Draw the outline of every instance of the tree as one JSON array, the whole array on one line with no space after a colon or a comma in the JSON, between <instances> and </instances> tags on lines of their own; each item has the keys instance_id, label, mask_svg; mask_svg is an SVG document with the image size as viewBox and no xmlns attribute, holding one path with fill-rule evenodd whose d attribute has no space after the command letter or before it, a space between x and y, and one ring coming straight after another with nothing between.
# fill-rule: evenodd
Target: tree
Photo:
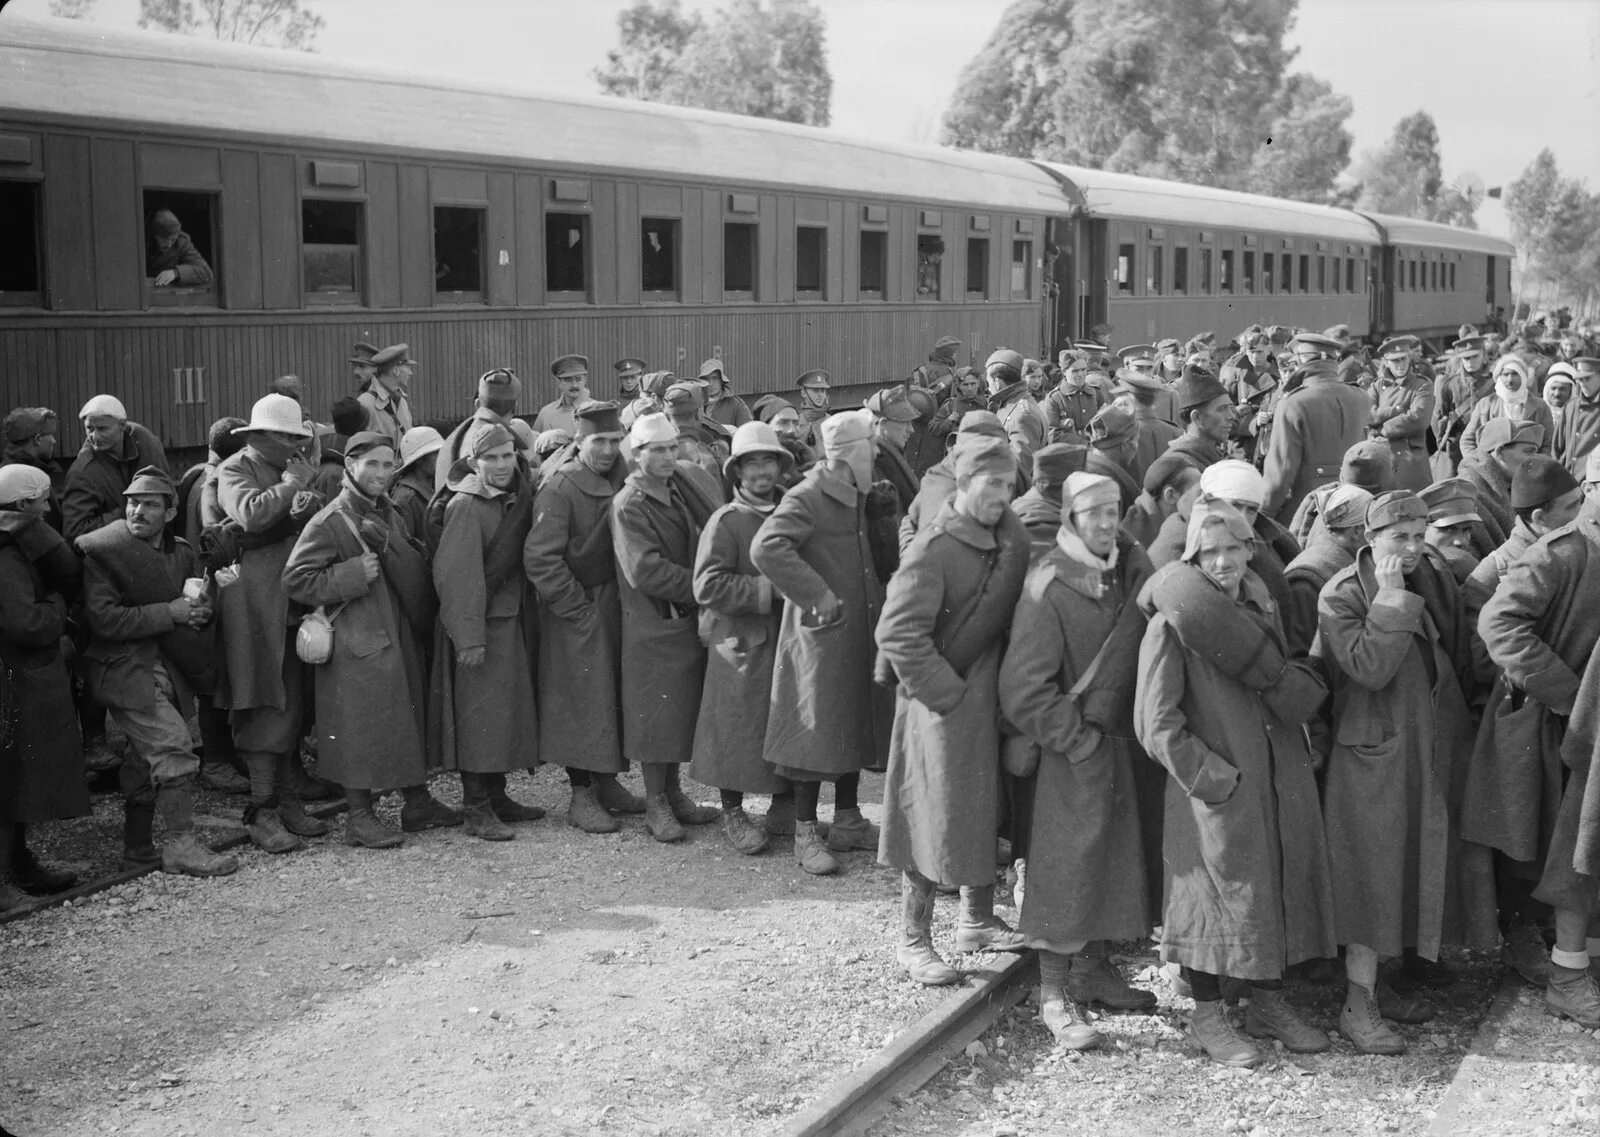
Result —
<instances>
[{"instance_id":1,"label":"tree","mask_svg":"<svg viewBox=\"0 0 1600 1137\"><path fill-rule=\"evenodd\" d=\"M98 0L50 0L49 7L51 15L58 18L71 19L88 19Z\"/></svg>"},{"instance_id":2,"label":"tree","mask_svg":"<svg viewBox=\"0 0 1600 1137\"><path fill-rule=\"evenodd\" d=\"M1513 238L1521 255L1522 289L1525 295L1530 285L1542 295L1548 287L1557 298L1581 303L1592 294L1600 277L1600 194L1591 193L1582 180L1562 177L1552 151L1544 149L1505 191L1505 203Z\"/></svg>"},{"instance_id":3,"label":"tree","mask_svg":"<svg viewBox=\"0 0 1600 1137\"><path fill-rule=\"evenodd\" d=\"M1427 219L1432 215L1442 182L1442 169L1438 151L1437 129L1430 115L1420 110L1400 120L1384 147L1364 154L1359 165L1358 177L1362 185L1360 208L1377 212Z\"/></svg>"},{"instance_id":4,"label":"tree","mask_svg":"<svg viewBox=\"0 0 1600 1137\"><path fill-rule=\"evenodd\" d=\"M181 34L206 36L220 40L263 46L271 46L310 52L315 50L314 41L326 21L302 5L301 0L140 0L139 26Z\"/></svg>"},{"instance_id":5,"label":"tree","mask_svg":"<svg viewBox=\"0 0 1600 1137\"><path fill-rule=\"evenodd\" d=\"M945 120L943 138L947 144L1240 189L1256 189L1315 200L1327 199L1348 155L1350 103L1313 76L1288 73L1295 53L1283 44L1293 19L1295 0L1019 0L1006 11L992 37L964 70Z\"/></svg>"},{"instance_id":6,"label":"tree","mask_svg":"<svg viewBox=\"0 0 1600 1137\"><path fill-rule=\"evenodd\" d=\"M607 64L593 73L605 93L819 126L829 123L832 83L826 61L824 21L820 9L809 0L736 0L707 19L684 14L677 0L639 0L618 16L619 47L608 53Z\"/></svg>"}]
</instances>

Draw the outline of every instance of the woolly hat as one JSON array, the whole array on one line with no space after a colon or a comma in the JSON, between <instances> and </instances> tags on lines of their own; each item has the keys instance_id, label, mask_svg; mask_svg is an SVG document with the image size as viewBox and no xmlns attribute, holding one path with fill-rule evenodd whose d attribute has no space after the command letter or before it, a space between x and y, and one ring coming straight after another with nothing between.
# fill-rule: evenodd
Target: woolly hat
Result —
<instances>
[{"instance_id":1,"label":"woolly hat","mask_svg":"<svg viewBox=\"0 0 1600 1137\"><path fill-rule=\"evenodd\" d=\"M1204 497L1232 502L1243 501L1259 506L1265 501L1267 488L1265 480L1251 463L1236 459L1223 459L1206 468L1201 474L1200 489Z\"/></svg>"},{"instance_id":2,"label":"woolly hat","mask_svg":"<svg viewBox=\"0 0 1600 1137\"><path fill-rule=\"evenodd\" d=\"M45 472L33 466L22 463L12 463L0 467L0 506L8 506L46 496L51 490L50 478Z\"/></svg>"}]
</instances>

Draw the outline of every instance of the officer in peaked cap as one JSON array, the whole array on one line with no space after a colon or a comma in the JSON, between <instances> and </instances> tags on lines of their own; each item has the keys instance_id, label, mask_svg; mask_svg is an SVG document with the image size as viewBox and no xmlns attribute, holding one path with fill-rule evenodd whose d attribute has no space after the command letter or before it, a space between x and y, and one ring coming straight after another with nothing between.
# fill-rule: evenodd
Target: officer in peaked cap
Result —
<instances>
[{"instance_id":1,"label":"officer in peaked cap","mask_svg":"<svg viewBox=\"0 0 1600 1137\"><path fill-rule=\"evenodd\" d=\"M1021 468L1031 473L1033 453L1045 444L1046 424L1044 413L1032 396L1023 377L1024 358L1017 351L1001 347L988 357L985 367L990 392L988 407L1000 419Z\"/></svg>"},{"instance_id":2,"label":"officer in peaked cap","mask_svg":"<svg viewBox=\"0 0 1600 1137\"><path fill-rule=\"evenodd\" d=\"M1177 426L1157 411L1158 398L1171 409L1171 418L1176 418L1176 400L1172 391L1154 375L1146 372L1125 368L1117 373L1119 399L1134 415L1137 424L1138 442L1135 455L1130 465L1130 472L1136 481L1141 481L1146 470L1182 433Z\"/></svg>"},{"instance_id":3,"label":"officer in peaked cap","mask_svg":"<svg viewBox=\"0 0 1600 1137\"><path fill-rule=\"evenodd\" d=\"M398 449L399 440L412 425L412 414L409 406L408 387L414 365L407 343L398 343L375 352L370 359L371 379L357 397L368 413L364 429L388 435Z\"/></svg>"},{"instance_id":4,"label":"officer in peaked cap","mask_svg":"<svg viewBox=\"0 0 1600 1137\"><path fill-rule=\"evenodd\" d=\"M1435 477L1452 476L1463 458L1462 437L1474 408L1480 400L1494 393L1493 369L1488 364L1485 337L1470 332L1452 343L1454 361L1435 382L1435 400L1432 424L1437 445L1432 467ZM1385 343L1385 349L1396 341Z\"/></svg>"},{"instance_id":5,"label":"officer in peaked cap","mask_svg":"<svg viewBox=\"0 0 1600 1137\"><path fill-rule=\"evenodd\" d=\"M1297 369L1288 377L1273 410L1273 420L1261 466L1268 488L1261 512L1285 525L1290 523L1304 498L1319 488L1337 480L1345 453L1364 438L1371 403L1366 393L1341 379L1339 367L1340 342L1332 337L1306 332L1291 341Z\"/></svg>"},{"instance_id":6,"label":"officer in peaked cap","mask_svg":"<svg viewBox=\"0 0 1600 1137\"><path fill-rule=\"evenodd\" d=\"M1157 352L1155 347L1150 345L1130 345L1120 349L1114 354L1125 369L1142 372L1148 374L1153 373L1158 365Z\"/></svg>"},{"instance_id":7,"label":"officer in peaked cap","mask_svg":"<svg viewBox=\"0 0 1600 1137\"><path fill-rule=\"evenodd\" d=\"M565 354L556 358L549 367L560 392L557 399L543 406L534 419L532 429L536 435L552 429L563 429L569 436L576 437L576 417L574 413L577 406L589 400L590 396L588 387L589 359L581 354Z\"/></svg>"},{"instance_id":8,"label":"officer in peaked cap","mask_svg":"<svg viewBox=\"0 0 1600 1137\"><path fill-rule=\"evenodd\" d=\"M795 385L799 399L798 408L802 421L801 440L808 444L815 444L817 437L814 426L828 416L830 407L831 372L819 368L806 371L797 378Z\"/></svg>"},{"instance_id":9,"label":"officer in peaked cap","mask_svg":"<svg viewBox=\"0 0 1600 1137\"><path fill-rule=\"evenodd\" d=\"M640 381L647 367L645 360L629 357L617 361L614 365L620 390L619 403L624 406L638 396Z\"/></svg>"}]
</instances>

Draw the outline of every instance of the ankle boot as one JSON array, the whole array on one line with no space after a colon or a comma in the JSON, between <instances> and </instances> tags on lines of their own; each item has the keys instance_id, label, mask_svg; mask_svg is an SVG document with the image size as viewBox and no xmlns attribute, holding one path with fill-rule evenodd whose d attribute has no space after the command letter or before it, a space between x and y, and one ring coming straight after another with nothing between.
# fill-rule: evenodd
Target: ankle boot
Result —
<instances>
[{"instance_id":1,"label":"ankle boot","mask_svg":"<svg viewBox=\"0 0 1600 1137\"><path fill-rule=\"evenodd\" d=\"M1101 1034L1080 1016L1076 1005L1063 987L1041 987L1039 994L1041 1020L1060 1046L1070 1051L1083 1051L1099 1046L1103 1040Z\"/></svg>"},{"instance_id":2,"label":"ankle boot","mask_svg":"<svg viewBox=\"0 0 1600 1137\"><path fill-rule=\"evenodd\" d=\"M1110 1010L1133 1012L1147 1012L1155 1008L1157 1000L1153 992L1131 987L1111 960L1107 941L1097 940L1086 944L1083 950L1073 954L1066 984L1067 991L1075 1001L1086 1006L1097 1005Z\"/></svg>"},{"instance_id":3,"label":"ankle boot","mask_svg":"<svg viewBox=\"0 0 1600 1137\"><path fill-rule=\"evenodd\" d=\"M734 849L742 855L756 855L763 851L768 843L768 836L763 828L752 821L742 808L735 808L723 813L723 826L725 835Z\"/></svg>"},{"instance_id":4,"label":"ankle boot","mask_svg":"<svg viewBox=\"0 0 1600 1137\"><path fill-rule=\"evenodd\" d=\"M340 787L310 773L305 767L299 748L295 747L288 755L286 769L280 766L280 771L287 773L285 784L299 800L315 802L335 800L341 795Z\"/></svg>"},{"instance_id":5,"label":"ankle boot","mask_svg":"<svg viewBox=\"0 0 1600 1137\"><path fill-rule=\"evenodd\" d=\"M276 795L264 801L253 800L244 808L243 823L253 843L264 851L274 854L283 854L303 849L305 844L300 838L288 832L284 827L277 808L278 800Z\"/></svg>"},{"instance_id":6,"label":"ankle boot","mask_svg":"<svg viewBox=\"0 0 1600 1137\"><path fill-rule=\"evenodd\" d=\"M161 785L157 791L157 805L166 829L165 841L161 853L161 868L165 873L203 877L230 875L237 871L238 863L234 858L217 854L200 842L193 830L193 811L195 791L192 779L188 776Z\"/></svg>"},{"instance_id":7,"label":"ankle boot","mask_svg":"<svg viewBox=\"0 0 1600 1137\"><path fill-rule=\"evenodd\" d=\"M1348 982L1345 1002L1339 1018L1339 1032L1352 1042L1358 1053L1373 1055L1400 1055L1406 1053L1405 1039L1385 1023L1381 1016L1375 991L1354 982Z\"/></svg>"},{"instance_id":8,"label":"ankle boot","mask_svg":"<svg viewBox=\"0 0 1600 1137\"><path fill-rule=\"evenodd\" d=\"M671 764L668 768L666 797L674 817L683 825L700 825L709 824L717 820L722 814L719 808L703 805L688 798L682 791L680 781L680 767L676 764Z\"/></svg>"},{"instance_id":9,"label":"ankle boot","mask_svg":"<svg viewBox=\"0 0 1600 1137\"><path fill-rule=\"evenodd\" d=\"M55 894L71 888L78 880L77 874L67 870L51 868L41 864L26 845L26 826L21 822L13 824L13 834L10 842L11 854L11 881L25 892L37 895Z\"/></svg>"},{"instance_id":10,"label":"ankle boot","mask_svg":"<svg viewBox=\"0 0 1600 1137\"><path fill-rule=\"evenodd\" d=\"M1502 964L1517 973L1527 985L1542 989L1547 988L1552 974L1553 965L1549 955L1549 948L1537 926L1524 920L1516 920L1505 934L1501 952Z\"/></svg>"},{"instance_id":11,"label":"ankle boot","mask_svg":"<svg viewBox=\"0 0 1600 1137\"><path fill-rule=\"evenodd\" d=\"M631 815L641 815L645 813L646 805L644 798L634 794L621 784L615 774L591 774L591 786L599 805L606 811Z\"/></svg>"},{"instance_id":12,"label":"ankle boot","mask_svg":"<svg viewBox=\"0 0 1600 1137\"><path fill-rule=\"evenodd\" d=\"M929 986L943 986L955 984L960 978L960 973L943 959L932 946L931 927L935 895L933 882L911 872L903 872L902 881L900 941L896 953L896 959L914 981Z\"/></svg>"},{"instance_id":13,"label":"ankle boot","mask_svg":"<svg viewBox=\"0 0 1600 1137\"><path fill-rule=\"evenodd\" d=\"M983 886L962 886L960 890L960 912L956 931L955 950L962 953L989 951L1022 952L1026 947L1023 936L993 914L994 885Z\"/></svg>"},{"instance_id":14,"label":"ankle boot","mask_svg":"<svg viewBox=\"0 0 1600 1137\"><path fill-rule=\"evenodd\" d=\"M285 788L280 791L280 803L277 812L284 828L298 837L319 837L327 835L331 830L327 823L308 814L295 791L289 788Z\"/></svg>"},{"instance_id":15,"label":"ankle boot","mask_svg":"<svg viewBox=\"0 0 1600 1137\"><path fill-rule=\"evenodd\" d=\"M240 775L229 763L222 761L204 761L198 776L199 784L215 792L231 795L249 794L251 786L248 778Z\"/></svg>"},{"instance_id":16,"label":"ankle boot","mask_svg":"<svg viewBox=\"0 0 1600 1137\"><path fill-rule=\"evenodd\" d=\"M598 798L595 784L586 785L576 785L572 787L572 795L566 817L568 824L591 834L616 833L622 826L603 806Z\"/></svg>"},{"instance_id":17,"label":"ankle boot","mask_svg":"<svg viewBox=\"0 0 1600 1137\"><path fill-rule=\"evenodd\" d=\"M794 851L797 863L810 875L830 875L838 872L840 865L828 849L817 829L817 821L796 821L794 839Z\"/></svg>"},{"instance_id":18,"label":"ankle boot","mask_svg":"<svg viewBox=\"0 0 1600 1137\"><path fill-rule=\"evenodd\" d=\"M1326 1033L1304 1022L1286 1000L1282 990L1254 987L1251 1002L1246 1015L1246 1031L1252 1038L1261 1039L1274 1038L1281 1042L1286 1050L1296 1053L1319 1053L1328 1050L1332 1043Z\"/></svg>"},{"instance_id":19,"label":"ankle boot","mask_svg":"<svg viewBox=\"0 0 1600 1137\"><path fill-rule=\"evenodd\" d=\"M515 833L495 815L490 801L487 775L462 771L461 776L464 805L464 830L467 834L491 841L505 841L514 839Z\"/></svg>"},{"instance_id":20,"label":"ankle boot","mask_svg":"<svg viewBox=\"0 0 1600 1137\"><path fill-rule=\"evenodd\" d=\"M835 852L844 852L852 850L877 851L879 843L879 830L863 816L859 808L843 809L836 809L827 836L828 850Z\"/></svg>"},{"instance_id":21,"label":"ankle boot","mask_svg":"<svg viewBox=\"0 0 1600 1137\"><path fill-rule=\"evenodd\" d=\"M150 868L160 863L161 857L153 842L153 829L155 809L155 799L141 796L124 802L124 847L121 867L125 870Z\"/></svg>"},{"instance_id":22,"label":"ankle boot","mask_svg":"<svg viewBox=\"0 0 1600 1137\"><path fill-rule=\"evenodd\" d=\"M792 836L795 832L795 796L791 793L772 796L766 815L761 823L769 836Z\"/></svg>"},{"instance_id":23,"label":"ankle boot","mask_svg":"<svg viewBox=\"0 0 1600 1137\"><path fill-rule=\"evenodd\" d=\"M1434 1011L1424 1000L1400 995L1386 982L1381 977L1377 983L1375 991L1379 1013L1385 1019L1405 1024L1420 1024L1430 1021L1435 1015Z\"/></svg>"},{"instance_id":24,"label":"ankle boot","mask_svg":"<svg viewBox=\"0 0 1600 1137\"><path fill-rule=\"evenodd\" d=\"M1552 1016L1570 1019L1586 1030L1600 1030L1600 989L1592 970L1567 968L1552 963L1552 976L1545 992L1545 1011Z\"/></svg>"},{"instance_id":25,"label":"ankle boot","mask_svg":"<svg viewBox=\"0 0 1600 1137\"><path fill-rule=\"evenodd\" d=\"M504 773L487 775L489 796L491 807L498 818L505 823L538 821L545 816L546 811L539 807L520 803L510 798L506 791L507 778Z\"/></svg>"},{"instance_id":26,"label":"ankle boot","mask_svg":"<svg viewBox=\"0 0 1600 1137\"><path fill-rule=\"evenodd\" d=\"M683 840L687 833L676 816L667 793L665 792L646 797L645 827L653 838L659 842L668 843Z\"/></svg>"},{"instance_id":27,"label":"ankle boot","mask_svg":"<svg viewBox=\"0 0 1600 1137\"><path fill-rule=\"evenodd\" d=\"M1197 1001L1188 1029L1188 1038L1214 1061L1225 1066L1237 1068L1251 1068L1263 1061L1263 1056L1249 1040L1241 1035L1229 1019L1220 1000L1208 1001Z\"/></svg>"},{"instance_id":28,"label":"ankle boot","mask_svg":"<svg viewBox=\"0 0 1600 1137\"><path fill-rule=\"evenodd\" d=\"M402 789L403 802L401 814L401 827L404 832L419 832L434 828L445 828L463 825L462 813L435 799L425 784ZM346 790L347 801L351 792Z\"/></svg>"},{"instance_id":29,"label":"ankle boot","mask_svg":"<svg viewBox=\"0 0 1600 1137\"><path fill-rule=\"evenodd\" d=\"M343 838L344 843L348 846L381 849L398 847L404 844L404 836L385 825L379 820L373 809L373 795L370 791L346 789L345 796L349 806Z\"/></svg>"}]
</instances>

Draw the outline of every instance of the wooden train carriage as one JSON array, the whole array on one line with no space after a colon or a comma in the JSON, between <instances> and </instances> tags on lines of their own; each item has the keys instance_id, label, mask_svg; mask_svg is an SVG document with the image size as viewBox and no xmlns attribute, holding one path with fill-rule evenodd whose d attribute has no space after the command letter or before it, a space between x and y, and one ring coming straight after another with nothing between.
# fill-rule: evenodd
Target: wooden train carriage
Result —
<instances>
[{"instance_id":1,"label":"wooden train carriage","mask_svg":"<svg viewBox=\"0 0 1600 1137\"><path fill-rule=\"evenodd\" d=\"M1186 338L1208 329L1227 339L1252 323L1323 328L1344 322L1356 336L1367 333L1371 316L1370 279L1380 239L1376 226L1355 213L1330 207L1052 163L1039 163L1084 200L1084 208L1074 214L1074 248L1056 261L1056 279L1064 297L1057 318L1057 342L1070 338L1073 328L1110 323L1117 343L1148 342L1156 336Z\"/></svg>"},{"instance_id":2,"label":"wooden train carriage","mask_svg":"<svg viewBox=\"0 0 1600 1137\"><path fill-rule=\"evenodd\" d=\"M171 447L199 446L214 417L244 412L276 374L300 374L316 416L349 390L348 345L407 341L420 364L411 393L421 416L466 414L480 371L508 364L525 377L524 410L553 398L547 363L565 351L589 355L594 394L614 393L613 359L640 355L654 368L692 371L709 355L723 357L739 392L787 390L805 369L829 368L846 398L910 372L940 334L961 335L975 357L1000 344L1034 351L1048 335L1042 269L1053 222L1072 204L1056 180L1022 161L945 150L858 142L820 130L693 110L414 77L302 55L55 21L0 21L0 197L10 229L0 288L0 370L6 403L49 404L69 418L92 393L114 392ZM147 273L145 220L161 207L175 212L216 274L211 285L156 289Z\"/></svg>"},{"instance_id":3,"label":"wooden train carriage","mask_svg":"<svg viewBox=\"0 0 1600 1137\"><path fill-rule=\"evenodd\" d=\"M1383 214L1366 214L1382 231L1384 243L1376 302L1376 329L1381 333L1412 332L1438 346L1449 345L1463 323L1482 326L1511 298L1510 275L1516 247L1509 242L1483 233L1442 224Z\"/></svg>"}]
</instances>

